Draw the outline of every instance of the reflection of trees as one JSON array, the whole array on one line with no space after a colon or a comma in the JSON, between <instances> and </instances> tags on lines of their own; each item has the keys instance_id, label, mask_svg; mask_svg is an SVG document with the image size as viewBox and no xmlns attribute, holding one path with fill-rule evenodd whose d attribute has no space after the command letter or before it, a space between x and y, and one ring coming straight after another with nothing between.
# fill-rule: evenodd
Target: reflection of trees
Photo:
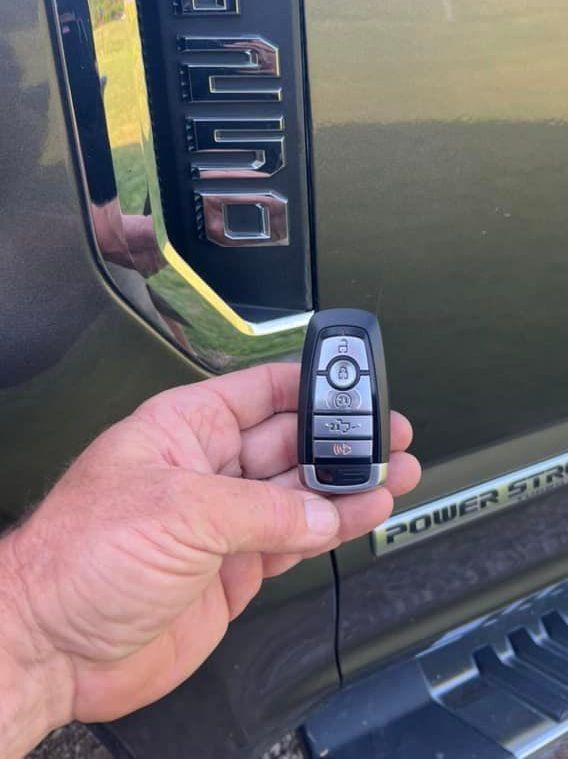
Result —
<instances>
[{"instance_id":1,"label":"reflection of trees","mask_svg":"<svg viewBox=\"0 0 568 759\"><path fill-rule=\"evenodd\" d=\"M96 28L97 27L107 22L121 18L124 13L124 0L95 0L91 3L93 24Z\"/></svg>"}]
</instances>

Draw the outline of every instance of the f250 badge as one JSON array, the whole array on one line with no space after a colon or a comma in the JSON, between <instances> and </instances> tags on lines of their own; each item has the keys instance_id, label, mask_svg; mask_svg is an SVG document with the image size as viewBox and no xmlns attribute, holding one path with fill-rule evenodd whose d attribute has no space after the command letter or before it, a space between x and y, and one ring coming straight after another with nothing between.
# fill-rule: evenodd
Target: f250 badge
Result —
<instances>
[{"instance_id":1,"label":"f250 badge","mask_svg":"<svg viewBox=\"0 0 568 759\"><path fill-rule=\"evenodd\" d=\"M196 217L200 223L200 238L222 247L280 246L289 244L288 199L275 191L258 191L252 184L270 179L286 167L285 121L283 113L272 112L270 116L260 116L259 105L282 103L283 95L279 48L269 40L257 35L208 37L178 34L180 100L193 107L185 119L185 141L190 160L190 172L193 180L245 180L252 185L250 191L242 188L239 192L222 192L201 188L195 191ZM224 32L229 28L227 21L241 14L241 2L237 0L174 0L174 10L179 16L209 17L212 32L217 18Z\"/></svg>"},{"instance_id":2,"label":"f250 badge","mask_svg":"<svg viewBox=\"0 0 568 759\"><path fill-rule=\"evenodd\" d=\"M559 456L468 489L395 515L373 531L373 546L376 554L381 555L408 546L452 528L518 504L561 486L568 484L568 454Z\"/></svg>"}]
</instances>

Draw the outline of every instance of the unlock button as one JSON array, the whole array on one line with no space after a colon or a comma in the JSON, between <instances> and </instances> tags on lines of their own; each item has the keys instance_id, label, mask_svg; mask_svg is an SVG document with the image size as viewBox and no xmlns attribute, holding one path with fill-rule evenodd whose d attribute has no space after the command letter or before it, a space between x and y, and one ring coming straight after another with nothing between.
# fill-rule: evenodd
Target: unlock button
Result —
<instances>
[{"instance_id":1,"label":"unlock button","mask_svg":"<svg viewBox=\"0 0 568 759\"><path fill-rule=\"evenodd\" d=\"M348 335L335 337L327 338L322 341L318 364L318 370L322 371L326 370L334 359L350 359L354 361L362 371L368 371L369 365L366 348L363 339Z\"/></svg>"}]
</instances>

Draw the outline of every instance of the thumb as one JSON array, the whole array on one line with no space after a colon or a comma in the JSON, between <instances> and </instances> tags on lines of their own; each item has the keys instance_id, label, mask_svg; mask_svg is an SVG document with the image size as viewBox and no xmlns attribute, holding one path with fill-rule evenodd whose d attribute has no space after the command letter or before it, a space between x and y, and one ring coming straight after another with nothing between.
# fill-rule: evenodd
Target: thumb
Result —
<instances>
[{"instance_id":1,"label":"thumb","mask_svg":"<svg viewBox=\"0 0 568 759\"><path fill-rule=\"evenodd\" d=\"M183 485L171 505L182 519L181 526L184 533L180 538L194 547L221 555L239 552L297 553L324 548L337 534L340 527L339 514L333 503L310 492L288 489L272 483L212 475L201 475L190 473L183 478Z\"/></svg>"}]
</instances>

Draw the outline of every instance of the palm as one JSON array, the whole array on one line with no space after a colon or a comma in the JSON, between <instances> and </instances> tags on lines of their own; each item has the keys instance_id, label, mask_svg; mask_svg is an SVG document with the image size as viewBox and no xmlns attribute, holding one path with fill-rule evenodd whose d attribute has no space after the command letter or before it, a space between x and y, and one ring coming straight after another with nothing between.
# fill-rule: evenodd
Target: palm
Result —
<instances>
[{"instance_id":1,"label":"palm","mask_svg":"<svg viewBox=\"0 0 568 759\"><path fill-rule=\"evenodd\" d=\"M234 553L225 542L223 524L211 519L205 531L195 513L215 513L216 500L200 489L222 485L222 499L230 505L240 478L269 479L287 488L299 488L295 467L295 412L298 386L298 367L261 368L162 394L143 405L130 417L107 432L88 449L57 486L43 508L43 517L50 529L57 529L61 500L73 504L83 495L86 477L94 479L93 502L64 514L63 523L86 540L66 547L66 560L54 556L55 572L62 578L58 591L68 624L48 630L60 649L70 657L75 674L75 717L88 721L112 719L159 698L195 670L221 640L231 619L238 615L258 591L264 578L283 572L303 558L301 554ZM412 488L420 475L418 466L409 454L395 453L391 457L392 478L388 489L335 499L341 518L341 531L337 540L319 549L326 550L366 532L389 514L393 495ZM400 451L410 443L410 425L397 414L393 418L393 449ZM76 568L72 583L65 574L70 563ZM44 626L52 628L51 619L45 614ZM190 498L179 498L189 488ZM179 511L179 500L187 506Z\"/></svg>"}]
</instances>

